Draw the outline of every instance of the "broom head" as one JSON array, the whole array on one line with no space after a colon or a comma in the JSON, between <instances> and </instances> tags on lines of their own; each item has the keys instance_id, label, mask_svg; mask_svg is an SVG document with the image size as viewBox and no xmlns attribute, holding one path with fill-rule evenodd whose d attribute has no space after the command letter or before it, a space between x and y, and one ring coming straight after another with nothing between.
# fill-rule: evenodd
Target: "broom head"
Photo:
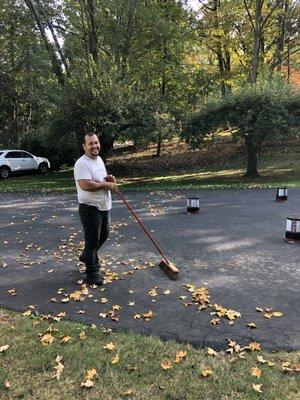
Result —
<instances>
[{"instance_id":1,"label":"broom head","mask_svg":"<svg viewBox=\"0 0 300 400\"><path fill-rule=\"evenodd\" d=\"M176 280L178 276L179 272L178 268L176 267L174 263L165 258L163 258L159 264L160 267L169 278L173 280Z\"/></svg>"}]
</instances>

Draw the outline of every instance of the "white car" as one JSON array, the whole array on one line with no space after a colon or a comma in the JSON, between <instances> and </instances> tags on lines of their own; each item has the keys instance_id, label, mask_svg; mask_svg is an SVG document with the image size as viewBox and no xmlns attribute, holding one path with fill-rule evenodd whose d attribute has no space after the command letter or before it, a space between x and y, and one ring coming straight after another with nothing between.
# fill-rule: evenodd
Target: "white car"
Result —
<instances>
[{"instance_id":1,"label":"white car","mask_svg":"<svg viewBox=\"0 0 300 400\"><path fill-rule=\"evenodd\" d=\"M46 174L50 168L50 163L48 159L43 157L38 157L33 155L28 152L21 150L0 150L0 178L6 179L13 173L34 170L39 172L43 174Z\"/></svg>"}]
</instances>

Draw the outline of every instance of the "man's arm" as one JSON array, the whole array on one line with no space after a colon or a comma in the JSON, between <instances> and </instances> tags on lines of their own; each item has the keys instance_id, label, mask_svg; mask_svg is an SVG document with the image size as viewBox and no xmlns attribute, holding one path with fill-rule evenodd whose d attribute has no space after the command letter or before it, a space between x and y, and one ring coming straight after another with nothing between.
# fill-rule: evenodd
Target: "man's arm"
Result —
<instances>
[{"instance_id":1,"label":"man's arm","mask_svg":"<svg viewBox=\"0 0 300 400\"><path fill-rule=\"evenodd\" d=\"M79 179L78 182L79 185L82 190L87 191L94 192L100 190L109 190L115 192L117 192L118 188L116 183L114 182L98 182L86 179Z\"/></svg>"}]
</instances>

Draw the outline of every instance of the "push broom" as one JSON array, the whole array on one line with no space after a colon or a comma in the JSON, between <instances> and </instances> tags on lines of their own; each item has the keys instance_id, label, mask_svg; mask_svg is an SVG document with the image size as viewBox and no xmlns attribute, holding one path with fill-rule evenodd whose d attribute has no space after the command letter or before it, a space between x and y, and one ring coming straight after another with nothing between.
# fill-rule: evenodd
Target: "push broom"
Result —
<instances>
[{"instance_id":1,"label":"push broom","mask_svg":"<svg viewBox=\"0 0 300 400\"><path fill-rule=\"evenodd\" d=\"M169 278L173 280L176 280L178 276L179 271L175 264L170 261L164 254L158 245L151 236L148 230L144 225L140 219L136 214L125 198L123 194L121 193L119 189L118 188L117 192L120 197L131 213L143 230L148 237L156 248L162 257L163 257L159 264L160 267Z\"/></svg>"}]
</instances>

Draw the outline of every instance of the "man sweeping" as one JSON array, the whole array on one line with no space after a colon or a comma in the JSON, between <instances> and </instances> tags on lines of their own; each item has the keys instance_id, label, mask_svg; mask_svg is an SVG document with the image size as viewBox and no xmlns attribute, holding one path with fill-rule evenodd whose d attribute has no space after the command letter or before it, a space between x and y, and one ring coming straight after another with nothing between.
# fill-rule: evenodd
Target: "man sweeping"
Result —
<instances>
[{"instance_id":1,"label":"man sweeping","mask_svg":"<svg viewBox=\"0 0 300 400\"><path fill-rule=\"evenodd\" d=\"M100 286L103 282L103 277L99 272L100 266L97 252L109 236L110 224L110 211L112 206L111 191L116 192L118 189L114 175L108 175L104 163L99 154L101 146L97 134L90 132L84 133L83 143L83 147L85 154L76 161L74 168L74 176L76 184L79 207L79 214L84 232L85 246L83 252L79 258L86 266L86 276L85 283Z\"/></svg>"}]
</instances>

